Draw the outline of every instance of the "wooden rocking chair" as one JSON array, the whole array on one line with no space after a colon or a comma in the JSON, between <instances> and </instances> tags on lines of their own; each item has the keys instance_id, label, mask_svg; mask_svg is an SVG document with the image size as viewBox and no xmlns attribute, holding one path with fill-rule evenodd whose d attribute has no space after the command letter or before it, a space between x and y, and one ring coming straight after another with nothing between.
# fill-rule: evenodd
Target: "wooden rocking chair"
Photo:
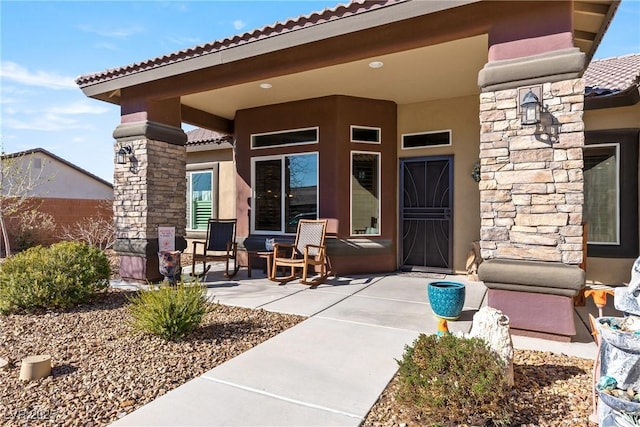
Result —
<instances>
[{"instance_id":1,"label":"wooden rocking chair","mask_svg":"<svg viewBox=\"0 0 640 427\"><path fill-rule=\"evenodd\" d=\"M210 267L205 264L209 261L226 261L225 277L231 278L236 275L240 267L237 261L236 224L236 219L209 219L207 230L206 242L198 241L193 241L193 253L192 270L191 275L196 276L195 272L196 262L202 262L203 270L201 274L197 274L198 277L203 277L209 271ZM229 260L234 260L234 268L230 271ZM197 250L201 247L200 251Z\"/></svg>"},{"instance_id":2,"label":"wooden rocking chair","mask_svg":"<svg viewBox=\"0 0 640 427\"><path fill-rule=\"evenodd\" d=\"M325 237L327 225L327 220L300 220L298 224L297 232L294 245L279 243L274 243L273 264L270 280L283 283L293 280L297 277L295 268L302 268L302 277L301 284L316 285L324 282L328 276ZM312 266L312 275L315 271L315 266L320 266L320 276L312 281L308 280L309 266ZM278 267L291 267L291 275L284 277L277 277ZM285 248L291 250L291 257L280 257Z\"/></svg>"}]
</instances>

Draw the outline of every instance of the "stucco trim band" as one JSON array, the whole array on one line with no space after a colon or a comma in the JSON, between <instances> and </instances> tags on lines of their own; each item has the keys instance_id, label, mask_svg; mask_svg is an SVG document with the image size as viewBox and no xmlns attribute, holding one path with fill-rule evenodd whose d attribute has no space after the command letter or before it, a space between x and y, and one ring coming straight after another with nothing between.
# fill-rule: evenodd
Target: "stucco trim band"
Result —
<instances>
[{"instance_id":1,"label":"stucco trim band","mask_svg":"<svg viewBox=\"0 0 640 427\"><path fill-rule=\"evenodd\" d=\"M113 138L119 142L123 142L137 140L144 138L157 141L160 141L175 145L185 145L187 141L187 134L180 128L151 121L140 121L142 122L123 123L119 124L113 132Z\"/></svg>"},{"instance_id":2,"label":"stucco trim band","mask_svg":"<svg viewBox=\"0 0 640 427\"><path fill-rule=\"evenodd\" d=\"M579 78L584 71L586 55L577 48L571 48L520 58L488 62L478 74L478 84L483 92L515 88L526 85L546 83Z\"/></svg>"}]
</instances>

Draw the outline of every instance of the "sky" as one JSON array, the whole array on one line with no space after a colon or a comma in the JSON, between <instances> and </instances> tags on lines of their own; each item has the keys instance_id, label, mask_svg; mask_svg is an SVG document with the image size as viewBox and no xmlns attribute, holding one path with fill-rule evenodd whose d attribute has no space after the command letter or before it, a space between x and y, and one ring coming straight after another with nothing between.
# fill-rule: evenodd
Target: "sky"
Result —
<instances>
[{"instance_id":1,"label":"sky","mask_svg":"<svg viewBox=\"0 0 640 427\"><path fill-rule=\"evenodd\" d=\"M41 147L110 182L113 177L113 131L120 121L119 106L87 98L74 82L78 76L130 64L248 31L347 2L338 0L278 1L118 1L26 1L0 0L0 150L7 153ZM594 58L598 59L640 52L640 0L623 0Z\"/></svg>"}]
</instances>

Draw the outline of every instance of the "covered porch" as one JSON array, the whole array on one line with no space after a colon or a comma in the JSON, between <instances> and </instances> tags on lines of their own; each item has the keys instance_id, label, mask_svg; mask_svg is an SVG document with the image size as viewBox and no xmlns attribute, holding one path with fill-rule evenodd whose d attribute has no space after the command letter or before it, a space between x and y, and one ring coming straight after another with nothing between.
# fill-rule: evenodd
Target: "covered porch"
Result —
<instances>
[{"instance_id":1,"label":"covered porch","mask_svg":"<svg viewBox=\"0 0 640 427\"><path fill-rule=\"evenodd\" d=\"M334 270L340 274L394 271L403 266L444 273L462 273L470 243L479 239L483 257L546 261L576 266L583 261L582 230L584 125L583 121L584 83L581 76L618 4L614 1L582 2L502 2L482 1L434 2L389 0L382 2L355 2L252 32L128 66L80 77L77 81L87 96L121 105L121 122L114 131L115 149L130 148L130 164L115 165L115 211L118 237L115 247L122 257L121 274L142 281L156 275L157 226L175 226L177 249L184 249L186 233L185 136L180 126L185 123L234 135L235 204L239 242L250 245L272 235L290 237L293 219L306 215L335 219L338 226L330 253ZM528 89L536 89L547 121L528 125L520 120L520 105ZM470 175L478 163L478 185ZM296 177L292 164L307 172ZM419 185L404 185L421 176Z\"/></svg>"}]
</instances>

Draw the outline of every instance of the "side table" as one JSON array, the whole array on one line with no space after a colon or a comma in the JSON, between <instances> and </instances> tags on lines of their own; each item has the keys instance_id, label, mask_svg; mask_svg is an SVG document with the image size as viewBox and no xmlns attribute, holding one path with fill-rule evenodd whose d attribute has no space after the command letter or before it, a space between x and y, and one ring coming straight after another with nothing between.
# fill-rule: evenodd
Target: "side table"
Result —
<instances>
[{"instance_id":1,"label":"side table","mask_svg":"<svg viewBox=\"0 0 640 427\"><path fill-rule=\"evenodd\" d=\"M247 259L248 277L251 278L252 276L252 267L251 262L252 258L261 258L266 260L267 270L267 277L271 277L271 269L273 261L273 251L247 251Z\"/></svg>"}]
</instances>

